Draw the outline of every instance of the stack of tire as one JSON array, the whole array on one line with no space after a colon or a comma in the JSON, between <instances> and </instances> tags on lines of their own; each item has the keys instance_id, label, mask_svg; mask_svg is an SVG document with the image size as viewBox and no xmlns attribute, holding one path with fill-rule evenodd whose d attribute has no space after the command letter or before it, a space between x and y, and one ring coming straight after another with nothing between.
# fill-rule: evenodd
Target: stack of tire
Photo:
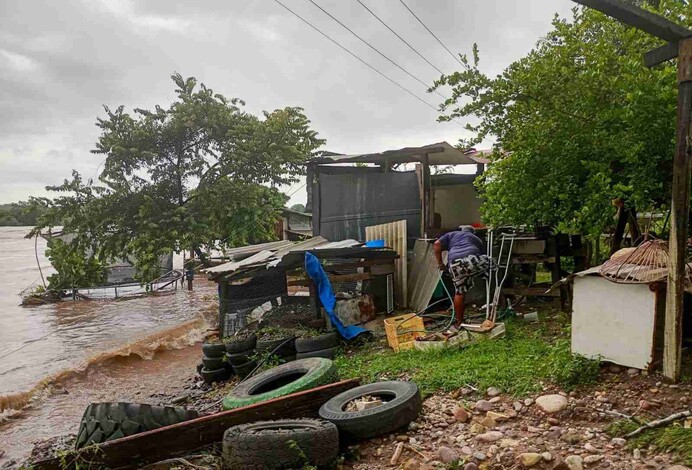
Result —
<instances>
[{"instance_id":1,"label":"stack of tire","mask_svg":"<svg viewBox=\"0 0 692 470\"><path fill-rule=\"evenodd\" d=\"M254 334L245 338L234 339L225 344L225 350L226 360L238 378L243 379L257 367L258 363L256 359L256 352L257 338Z\"/></svg>"},{"instance_id":2,"label":"stack of tire","mask_svg":"<svg viewBox=\"0 0 692 470\"><path fill-rule=\"evenodd\" d=\"M333 359L341 343L339 334L335 332L331 332L314 337L299 338L295 341L296 359L302 359L316 357L331 359Z\"/></svg>"},{"instance_id":3,"label":"stack of tire","mask_svg":"<svg viewBox=\"0 0 692 470\"><path fill-rule=\"evenodd\" d=\"M340 444L392 433L417 418L421 409L421 395L414 382L386 381L353 388L330 399L319 410L319 419L288 419L258 422L231 427L224 434L222 449L224 468L244 468L261 469L298 468L309 466L323 468L333 466L338 456ZM224 400L224 405L243 406L295 392L307 385L305 379L312 383L335 377L331 361L321 358L311 358L283 365L258 375L241 385ZM296 367L306 371L305 375L288 384L283 385L259 395L266 395L260 399L253 391L258 388L265 389L274 381L278 386L287 373L295 372ZM379 406L353 411L347 411L349 403L366 396L380 398L382 402Z\"/></svg>"},{"instance_id":4,"label":"stack of tire","mask_svg":"<svg viewBox=\"0 0 692 470\"><path fill-rule=\"evenodd\" d=\"M198 371L204 382L210 384L215 382L226 381L233 375L233 371L226 360L226 346L222 343L204 343L202 347L203 354L201 368L198 367Z\"/></svg>"},{"instance_id":5,"label":"stack of tire","mask_svg":"<svg viewBox=\"0 0 692 470\"><path fill-rule=\"evenodd\" d=\"M290 362L296 360L296 341L295 337L288 336L279 339L263 340L257 340L256 349L259 356L270 355L276 357L283 362Z\"/></svg>"}]
</instances>

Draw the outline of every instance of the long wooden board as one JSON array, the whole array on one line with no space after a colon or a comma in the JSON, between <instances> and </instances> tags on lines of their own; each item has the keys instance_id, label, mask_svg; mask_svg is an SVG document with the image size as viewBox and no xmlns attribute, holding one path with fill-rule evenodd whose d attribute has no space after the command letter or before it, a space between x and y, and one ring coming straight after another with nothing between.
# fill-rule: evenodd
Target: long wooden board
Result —
<instances>
[{"instance_id":1,"label":"long wooden board","mask_svg":"<svg viewBox=\"0 0 692 470\"><path fill-rule=\"evenodd\" d=\"M359 385L358 380L346 380L245 407L204 416L196 419L118 439L72 452L65 456L44 460L36 463L32 468L56 470L65 468L64 461L68 468L73 468L75 463L88 468L108 467L113 468L140 468L142 464L155 462L193 451L202 447L222 441L224 432L230 427L241 424L264 420L315 417L321 405L336 395Z\"/></svg>"}]
</instances>

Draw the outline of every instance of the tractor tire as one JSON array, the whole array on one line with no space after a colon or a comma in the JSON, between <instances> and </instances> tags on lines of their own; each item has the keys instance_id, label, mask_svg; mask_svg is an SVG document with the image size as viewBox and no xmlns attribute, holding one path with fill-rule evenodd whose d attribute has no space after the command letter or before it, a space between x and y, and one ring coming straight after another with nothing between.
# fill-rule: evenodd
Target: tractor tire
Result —
<instances>
[{"instance_id":1,"label":"tractor tire","mask_svg":"<svg viewBox=\"0 0 692 470\"><path fill-rule=\"evenodd\" d=\"M166 407L144 404L122 403L91 403L85 410L81 420L76 442L76 449L147 431L193 419L199 416L197 411L178 407Z\"/></svg>"}]
</instances>

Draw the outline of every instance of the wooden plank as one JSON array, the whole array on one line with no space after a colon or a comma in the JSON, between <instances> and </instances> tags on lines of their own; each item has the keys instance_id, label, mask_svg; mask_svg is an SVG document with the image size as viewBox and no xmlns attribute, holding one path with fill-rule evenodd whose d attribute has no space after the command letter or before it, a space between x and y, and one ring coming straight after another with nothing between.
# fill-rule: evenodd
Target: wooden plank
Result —
<instances>
[{"instance_id":1,"label":"wooden plank","mask_svg":"<svg viewBox=\"0 0 692 470\"><path fill-rule=\"evenodd\" d=\"M404 309L408 304L408 272L407 253L408 249L407 244L407 224L406 220L399 220L399 221L371 226L365 228L366 241L370 241L380 239L384 239L385 245L395 250L400 257L394 261L395 273L394 271L395 294L396 305Z\"/></svg>"},{"instance_id":2,"label":"wooden plank","mask_svg":"<svg viewBox=\"0 0 692 470\"><path fill-rule=\"evenodd\" d=\"M628 4L618 0L572 0L578 3L593 8L626 24L639 29L666 41L676 41L684 38L692 34L690 30L661 16L631 4Z\"/></svg>"},{"instance_id":3,"label":"wooden plank","mask_svg":"<svg viewBox=\"0 0 692 470\"><path fill-rule=\"evenodd\" d=\"M356 274L333 275L328 275L329 280L333 283L340 282L351 282L355 281L368 280L372 279L372 275L369 273L354 273ZM308 278L302 278L292 279L287 281L287 286L309 286L312 281Z\"/></svg>"},{"instance_id":4,"label":"wooden plank","mask_svg":"<svg viewBox=\"0 0 692 470\"><path fill-rule=\"evenodd\" d=\"M560 290L554 290L547 294L548 287L524 287L508 288L502 288L502 294L506 295L523 296L539 296L556 297L560 297Z\"/></svg>"},{"instance_id":5,"label":"wooden plank","mask_svg":"<svg viewBox=\"0 0 692 470\"><path fill-rule=\"evenodd\" d=\"M354 262L348 263L344 263L324 264L323 267L326 270L331 270L348 269L362 267L370 267L380 265L391 265L394 261L391 259L374 259L370 260L357 260Z\"/></svg>"},{"instance_id":6,"label":"wooden plank","mask_svg":"<svg viewBox=\"0 0 692 470\"><path fill-rule=\"evenodd\" d=\"M546 244L546 240L515 240L512 249L512 253L517 254L541 254L545 252Z\"/></svg>"},{"instance_id":7,"label":"wooden plank","mask_svg":"<svg viewBox=\"0 0 692 470\"><path fill-rule=\"evenodd\" d=\"M48 459L35 463L32 468L56 470L64 468L63 461L68 463L68 468L77 462L87 468L109 467L114 468L139 468L144 463L156 462L189 452L211 444L221 442L225 431L230 427L241 424L264 420L316 417L320 406L336 395L359 385L358 380L346 380L245 407L201 417L196 419L118 439L70 453L65 456Z\"/></svg>"},{"instance_id":8,"label":"wooden plank","mask_svg":"<svg viewBox=\"0 0 692 470\"><path fill-rule=\"evenodd\" d=\"M692 168L692 147L689 140L692 135L692 39L687 39L680 42L678 65L678 95L676 151L673 163L673 171L671 213L670 219L671 225L669 244L669 256L664 337L663 371L666 378L677 382L680 377L682 337L682 319L684 308L684 288L686 273L686 265L685 261L688 226L690 183L690 175Z\"/></svg>"},{"instance_id":9,"label":"wooden plank","mask_svg":"<svg viewBox=\"0 0 692 470\"><path fill-rule=\"evenodd\" d=\"M514 264L530 264L549 263L553 263L557 260L554 256L536 255L516 255L512 256L511 263Z\"/></svg>"}]
</instances>

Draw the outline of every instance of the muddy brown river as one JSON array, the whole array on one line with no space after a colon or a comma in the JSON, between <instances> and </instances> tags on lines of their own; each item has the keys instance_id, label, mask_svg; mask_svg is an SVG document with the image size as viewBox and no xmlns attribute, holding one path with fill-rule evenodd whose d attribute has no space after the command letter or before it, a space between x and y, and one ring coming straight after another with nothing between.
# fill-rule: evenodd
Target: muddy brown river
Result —
<instances>
[{"instance_id":1,"label":"muddy brown river","mask_svg":"<svg viewBox=\"0 0 692 470\"><path fill-rule=\"evenodd\" d=\"M178 389L194 370L201 354L198 343L214 315L216 303L215 285L197 277L192 293L181 289L166 295L103 301L67 301L34 307L21 307L19 292L31 285L41 283L34 242L23 238L29 227L0 227L0 378L0 455L0 465L12 459L22 459L30 452L34 441L58 435L76 432L82 412L88 403L96 401L150 401L151 394ZM44 255L45 241L39 238L37 252L44 276L50 275L52 268Z\"/></svg>"}]
</instances>

